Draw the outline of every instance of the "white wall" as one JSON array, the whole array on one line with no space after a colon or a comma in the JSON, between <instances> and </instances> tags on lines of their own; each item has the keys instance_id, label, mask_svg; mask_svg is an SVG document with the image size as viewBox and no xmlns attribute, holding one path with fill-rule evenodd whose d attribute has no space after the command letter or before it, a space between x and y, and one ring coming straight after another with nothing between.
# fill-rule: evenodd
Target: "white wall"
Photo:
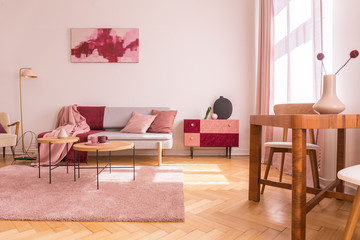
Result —
<instances>
[{"instance_id":1,"label":"white wall","mask_svg":"<svg viewBox=\"0 0 360 240\"><path fill-rule=\"evenodd\" d=\"M350 51L354 49L360 50L360 29L359 31L360 16L359 12L360 6L360 1L356 0L334 0L334 50L334 72L349 58ZM337 90L339 98L342 100L346 107L345 114L360 114L360 100L359 96L360 88L360 59L359 57L350 61L345 68L340 71L337 75ZM347 130L346 149L346 166L360 164L360 130Z\"/></svg>"},{"instance_id":2,"label":"white wall","mask_svg":"<svg viewBox=\"0 0 360 240\"><path fill-rule=\"evenodd\" d=\"M251 0L62 0L55 1L41 0L0 0L0 68L1 78L0 111L8 112L12 120L20 120L19 105L19 87L18 72L20 67L32 67L40 77L36 79L22 79L24 130L31 130L37 133L53 129L58 110L65 105L148 106L166 106L179 111L175 122L173 154L182 154L188 151L183 145L183 118L203 118L206 110L221 94L232 101L234 109L231 119L240 119L240 147L234 150L233 154L248 154L249 114L253 113L254 99L255 71L255 1ZM137 27L140 31L140 63L70 63L70 28L101 28L110 27L122 28ZM214 151L206 150L209 154Z\"/></svg>"}]
</instances>

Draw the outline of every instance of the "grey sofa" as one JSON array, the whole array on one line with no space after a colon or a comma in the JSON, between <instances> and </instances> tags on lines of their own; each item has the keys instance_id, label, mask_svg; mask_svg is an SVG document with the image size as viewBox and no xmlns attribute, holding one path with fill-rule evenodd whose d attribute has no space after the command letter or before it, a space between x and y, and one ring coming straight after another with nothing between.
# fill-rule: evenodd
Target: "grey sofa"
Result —
<instances>
[{"instance_id":1,"label":"grey sofa","mask_svg":"<svg viewBox=\"0 0 360 240\"><path fill-rule=\"evenodd\" d=\"M158 151L158 164L161 165L162 161L163 149L171 149L173 145L173 138L172 133L150 133L146 132L145 134L123 133L120 133L120 130L125 127L128 121L131 117L132 112L135 112L148 115L152 115L152 109L163 111L169 110L169 108L163 107L105 107L104 114L103 122L103 126L104 130L93 134L88 135L88 140L90 140L91 136L107 136L109 141L129 141L135 143L135 149L154 149Z\"/></svg>"}]
</instances>

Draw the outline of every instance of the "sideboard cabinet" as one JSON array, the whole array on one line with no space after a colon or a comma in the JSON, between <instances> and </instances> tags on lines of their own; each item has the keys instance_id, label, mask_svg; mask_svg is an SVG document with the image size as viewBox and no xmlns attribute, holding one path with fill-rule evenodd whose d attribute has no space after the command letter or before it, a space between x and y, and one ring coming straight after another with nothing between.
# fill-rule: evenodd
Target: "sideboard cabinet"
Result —
<instances>
[{"instance_id":1,"label":"sideboard cabinet","mask_svg":"<svg viewBox=\"0 0 360 240\"><path fill-rule=\"evenodd\" d=\"M190 147L191 158L193 158L194 147L226 147L226 157L231 158L231 147L239 147L239 120L212 120L190 119L184 119L184 144L186 147Z\"/></svg>"}]
</instances>

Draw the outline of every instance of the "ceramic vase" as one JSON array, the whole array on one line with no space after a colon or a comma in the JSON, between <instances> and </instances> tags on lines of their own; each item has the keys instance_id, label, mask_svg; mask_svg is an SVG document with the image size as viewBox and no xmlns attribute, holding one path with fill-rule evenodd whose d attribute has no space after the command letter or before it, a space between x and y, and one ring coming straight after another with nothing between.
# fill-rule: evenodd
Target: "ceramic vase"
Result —
<instances>
[{"instance_id":1,"label":"ceramic vase","mask_svg":"<svg viewBox=\"0 0 360 240\"><path fill-rule=\"evenodd\" d=\"M219 96L221 97L215 101L213 108L213 112L217 114L218 115L218 119L227 119L231 116L233 109L231 101L228 99L223 97L223 96Z\"/></svg>"},{"instance_id":2,"label":"ceramic vase","mask_svg":"<svg viewBox=\"0 0 360 240\"><path fill-rule=\"evenodd\" d=\"M63 129L61 129L57 137L60 139L65 138L69 137L68 136L65 130Z\"/></svg>"},{"instance_id":3,"label":"ceramic vase","mask_svg":"<svg viewBox=\"0 0 360 240\"><path fill-rule=\"evenodd\" d=\"M324 75L323 80L323 88L322 95L318 102L314 104L313 109L317 112L321 114L336 114L340 113L345 110L345 106L337 96L336 91L336 75L334 74L327 74L329 75Z\"/></svg>"}]
</instances>

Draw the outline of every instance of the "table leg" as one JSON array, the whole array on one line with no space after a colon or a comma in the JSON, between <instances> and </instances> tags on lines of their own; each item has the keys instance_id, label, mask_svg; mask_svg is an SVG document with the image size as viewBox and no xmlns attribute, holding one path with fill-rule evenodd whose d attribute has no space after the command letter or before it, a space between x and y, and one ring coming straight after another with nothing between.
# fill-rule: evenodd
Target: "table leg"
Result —
<instances>
[{"instance_id":1,"label":"table leg","mask_svg":"<svg viewBox=\"0 0 360 240\"><path fill-rule=\"evenodd\" d=\"M293 143L292 156L292 213L292 239L300 240L301 239L305 240L306 234L306 129L292 129L292 139Z\"/></svg>"},{"instance_id":2,"label":"table leg","mask_svg":"<svg viewBox=\"0 0 360 240\"><path fill-rule=\"evenodd\" d=\"M133 147L133 180L135 180L135 144Z\"/></svg>"},{"instance_id":3,"label":"table leg","mask_svg":"<svg viewBox=\"0 0 360 240\"><path fill-rule=\"evenodd\" d=\"M66 155L67 169L67 175L68 173L68 143L66 143L67 155Z\"/></svg>"},{"instance_id":4,"label":"table leg","mask_svg":"<svg viewBox=\"0 0 360 240\"><path fill-rule=\"evenodd\" d=\"M252 125L251 123L250 128L250 147L249 180L249 200L258 201L256 202L260 201L260 184L259 184L261 169L261 140L262 126L260 125Z\"/></svg>"},{"instance_id":5,"label":"table leg","mask_svg":"<svg viewBox=\"0 0 360 240\"><path fill-rule=\"evenodd\" d=\"M345 129L338 129L337 134L337 172L338 172L345 167L345 152L346 134ZM336 187L336 191L339 192L344 192L344 183L342 180L341 183Z\"/></svg>"},{"instance_id":6,"label":"table leg","mask_svg":"<svg viewBox=\"0 0 360 240\"><path fill-rule=\"evenodd\" d=\"M78 151L78 178L80 178L80 151Z\"/></svg>"},{"instance_id":7,"label":"table leg","mask_svg":"<svg viewBox=\"0 0 360 240\"><path fill-rule=\"evenodd\" d=\"M109 157L110 171L110 175L111 173L111 151L109 151Z\"/></svg>"},{"instance_id":8,"label":"table leg","mask_svg":"<svg viewBox=\"0 0 360 240\"><path fill-rule=\"evenodd\" d=\"M73 157L74 171L74 183L76 180L76 161L75 150L73 147Z\"/></svg>"},{"instance_id":9,"label":"table leg","mask_svg":"<svg viewBox=\"0 0 360 240\"><path fill-rule=\"evenodd\" d=\"M39 179L40 177L40 143L38 143L38 166L39 170L38 168L39 172Z\"/></svg>"},{"instance_id":10,"label":"table leg","mask_svg":"<svg viewBox=\"0 0 360 240\"><path fill-rule=\"evenodd\" d=\"M98 157L98 149L96 152L97 167L97 189L99 189L99 177L98 164L99 166Z\"/></svg>"},{"instance_id":11,"label":"table leg","mask_svg":"<svg viewBox=\"0 0 360 240\"><path fill-rule=\"evenodd\" d=\"M51 142L49 142L49 184L51 184Z\"/></svg>"}]
</instances>

